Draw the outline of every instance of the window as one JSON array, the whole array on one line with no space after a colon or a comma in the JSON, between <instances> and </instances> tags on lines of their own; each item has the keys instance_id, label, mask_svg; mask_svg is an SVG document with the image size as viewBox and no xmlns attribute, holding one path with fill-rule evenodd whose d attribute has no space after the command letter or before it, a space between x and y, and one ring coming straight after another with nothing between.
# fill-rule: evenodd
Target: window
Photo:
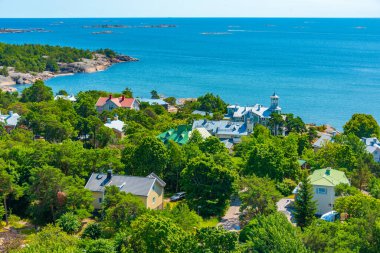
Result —
<instances>
[{"instance_id":1,"label":"window","mask_svg":"<svg viewBox=\"0 0 380 253\"><path fill-rule=\"evenodd\" d=\"M152 201L153 203L154 205L156 201L156 197L153 197Z\"/></svg>"},{"instance_id":2,"label":"window","mask_svg":"<svg viewBox=\"0 0 380 253\"><path fill-rule=\"evenodd\" d=\"M99 203L102 203L102 198L99 198L98 202L99 200Z\"/></svg>"},{"instance_id":3,"label":"window","mask_svg":"<svg viewBox=\"0 0 380 253\"><path fill-rule=\"evenodd\" d=\"M323 195L327 194L327 189L325 188L317 188L316 190L316 194L323 194Z\"/></svg>"}]
</instances>

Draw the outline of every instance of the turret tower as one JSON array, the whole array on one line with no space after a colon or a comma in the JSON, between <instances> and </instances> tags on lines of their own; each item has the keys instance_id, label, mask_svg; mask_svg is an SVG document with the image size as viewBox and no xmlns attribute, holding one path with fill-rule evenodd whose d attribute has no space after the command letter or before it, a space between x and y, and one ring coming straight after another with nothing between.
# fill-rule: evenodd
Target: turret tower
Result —
<instances>
[{"instance_id":1,"label":"turret tower","mask_svg":"<svg viewBox=\"0 0 380 253\"><path fill-rule=\"evenodd\" d=\"M279 107L279 99L280 97L274 92L272 96L270 97L271 103L270 110L273 112L281 113L281 107Z\"/></svg>"}]
</instances>

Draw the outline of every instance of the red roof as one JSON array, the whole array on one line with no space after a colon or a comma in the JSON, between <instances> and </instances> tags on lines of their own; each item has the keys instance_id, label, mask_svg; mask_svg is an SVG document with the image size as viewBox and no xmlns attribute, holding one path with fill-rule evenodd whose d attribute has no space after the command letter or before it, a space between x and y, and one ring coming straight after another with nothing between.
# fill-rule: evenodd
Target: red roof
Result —
<instances>
[{"instance_id":1,"label":"red roof","mask_svg":"<svg viewBox=\"0 0 380 253\"><path fill-rule=\"evenodd\" d=\"M111 100L116 106L126 108L132 108L133 104L135 100L134 98L126 98L122 96L123 97L114 98L111 96L107 97L100 97L97 102L95 106L100 107L104 105L109 100Z\"/></svg>"}]
</instances>

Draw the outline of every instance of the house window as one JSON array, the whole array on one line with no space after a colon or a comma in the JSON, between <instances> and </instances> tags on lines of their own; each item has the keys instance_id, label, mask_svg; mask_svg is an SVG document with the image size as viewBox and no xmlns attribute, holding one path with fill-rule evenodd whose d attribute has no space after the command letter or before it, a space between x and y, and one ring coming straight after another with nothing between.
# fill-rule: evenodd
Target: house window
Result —
<instances>
[{"instance_id":1,"label":"house window","mask_svg":"<svg viewBox=\"0 0 380 253\"><path fill-rule=\"evenodd\" d=\"M327 193L327 189L325 188L317 188L316 190L316 194L326 195Z\"/></svg>"},{"instance_id":2,"label":"house window","mask_svg":"<svg viewBox=\"0 0 380 253\"><path fill-rule=\"evenodd\" d=\"M99 203L102 203L102 198L99 198L98 202L99 200Z\"/></svg>"},{"instance_id":3,"label":"house window","mask_svg":"<svg viewBox=\"0 0 380 253\"><path fill-rule=\"evenodd\" d=\"M154 205L156 202L156 197L153 197L152 201Z\"/></svg>"}]
</instances>

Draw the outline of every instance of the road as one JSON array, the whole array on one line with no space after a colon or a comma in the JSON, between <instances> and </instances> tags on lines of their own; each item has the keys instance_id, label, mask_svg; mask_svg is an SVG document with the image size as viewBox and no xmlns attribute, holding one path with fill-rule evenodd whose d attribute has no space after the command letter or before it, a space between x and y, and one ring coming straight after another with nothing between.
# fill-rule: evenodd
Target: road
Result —
<instances>
[{"instance_id":1,"label":"road","mask_svg":"<svg viewBox=\"0 0 380 253\"><path fill-rule=\"evenodd\" d=\"M239 217L241 213L240 211L241 201L237 198L236 198L232 200L229 208L224 217L222 217L222 219L220 223L218 223L218 226L222 226L224 228L229 231L236 230L240 230L240 224Z\"/></svg>"}]
</instances>

